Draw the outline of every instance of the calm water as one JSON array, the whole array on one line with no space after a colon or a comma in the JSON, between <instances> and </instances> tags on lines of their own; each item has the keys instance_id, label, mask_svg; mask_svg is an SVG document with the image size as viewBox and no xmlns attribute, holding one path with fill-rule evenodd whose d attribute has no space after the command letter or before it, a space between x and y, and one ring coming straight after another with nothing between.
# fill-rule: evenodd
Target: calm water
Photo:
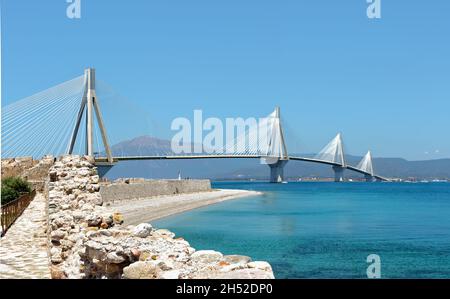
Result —
<instances>
[{"instance_id":1,"label":"calm water","mask_svg":"<svg viewBox=\"0 0 450 299\"><path fill-rule=\"evenodd\" d=\"M217 250L227 254L249 255L255 259L269 261L272 265L277 278L366 278L366 259L369 254L378 254L381 258L381 273L383 278L450 278L450 183L418 184L396 183L292 183L286 184L240 183L215 183L213 187L220 188L258 190L265 192L263 196L234 200L173 216L153 223L157 227L167 228L184 237L196 248Z\"/></svg>"}]
</instances>

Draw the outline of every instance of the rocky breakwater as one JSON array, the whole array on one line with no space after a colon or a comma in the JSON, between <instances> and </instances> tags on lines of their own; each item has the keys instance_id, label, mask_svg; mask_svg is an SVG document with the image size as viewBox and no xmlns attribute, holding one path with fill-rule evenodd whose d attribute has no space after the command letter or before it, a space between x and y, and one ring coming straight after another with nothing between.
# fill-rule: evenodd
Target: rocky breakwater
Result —
<instances>
[{"instance_id":1,"label":"rocky breakwater","mask_svg":"<svg viewBox=\"0 0 450 299\"><path fill-rule=\"evenodd\" d=\"M195 251L185 239L175 237L175 233L162 229L154 229L150 224L144 223L134 226L122 226L124 216L103 206L103 201L99 191L99 178L91 157L65 156L54 163L49 172L48 193L49 228L48 230L52 278L126 278L130 279L181 278L274 278L271 266L265 262L252 262L248 256L224 255L219 252L208 250Z\"/></svg>"},{"instance_id":2,"label":"rocky breakwater","mask_svg":"<svg viewBox=\"0 0 450 299\"><path fill-rule=\"evenodd\" d=\"M252 262L250 257L235 255L224 255L219 252L211 250L204 250L196 251L184 238L175 238L175 234L165 229L153 229L150 224L145 223L135 226L88 232L84 242L85 250L82 256L85 267L85 275L89 278L110 278L143 279L212 279L220 278L225 279L242 279L246 278L261 279L269 279L274 278L271 266L266 262Z\"/></svg>"}]
</instances>

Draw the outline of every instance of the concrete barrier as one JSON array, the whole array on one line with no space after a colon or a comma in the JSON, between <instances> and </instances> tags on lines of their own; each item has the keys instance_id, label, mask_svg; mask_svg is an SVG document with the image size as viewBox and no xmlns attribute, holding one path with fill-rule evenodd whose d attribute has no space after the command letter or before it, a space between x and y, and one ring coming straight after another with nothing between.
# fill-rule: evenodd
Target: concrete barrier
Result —
<instances>
[{"instance_id":1,"label":"concrete barrier","mask_svg":"<svg viewBox=\"0 0 450 299\"><path fill-rule=\"evenodd\" d=\"M152 197L162 195L170 195L187 193L204 192L211 190L211 184L209 180L139 180L137 181L126 181L103 184L100 188L100 193L104 203L127 200Z\"/></svg>"}]
</instances>

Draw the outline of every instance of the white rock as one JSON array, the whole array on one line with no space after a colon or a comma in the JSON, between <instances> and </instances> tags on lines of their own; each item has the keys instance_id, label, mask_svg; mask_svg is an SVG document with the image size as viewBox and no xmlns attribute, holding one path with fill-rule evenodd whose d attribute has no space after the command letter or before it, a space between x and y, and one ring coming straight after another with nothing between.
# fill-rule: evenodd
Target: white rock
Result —
<instances>
[{"instance_id":1,"label":"white rock","mask_svg":"<svg viewBox=\"0 0 450 299\"><path fill-rule=\"evenodd\" d=\"M111 252L107 254L106 258L106 262L115 264L119 264L125 261L125 258L119 255L118 256L115 252Z\"/></svg>"},{"instance_id":2,"label":"white rock","mask_svg":"<svg viewBox=\"0 0 450 299\"><path fill-rule=\"evenodd\" d=\"M154 264L155 263L138 261L138 262L133 263L123 269L123 277L127 279L152 279L157 277L159 270Z\"/></svg>"},{"instance_id":3,"label":"white rock","mask_svg":"<svg viewBox=\"0 0 450 299\"><path fill-rule=\"evenodd\" d=\"M194 252L191 256L191 258L194 262L209 263L219 262L223 257L223 254L219 252L212 250L201 250Z\"/></svg>"},{"instance_id":4,"label":"white rock","mask_svg":"<svg viewBox=\"0 0 450 299\"><path fill-rule=\"evenodd\" d=\"M271 272L272 270L272 269L269 263L262 261L255 261L247 264L248 267L251 268L261 269L262 270Z\"/></svg>"},{"instance_id":5,"label":"white rock","mask_svg":"<svg viewBox=\"0 0 450 299\"><path fill-rule=\"evenodd\" d=\"M135 227L133 231L133 235L141 238L145 238L151 234L153 228L152 227L149 223L141 223Z\"/></svg>"},{"instance_id":6,"label":"white rock","mask_svg":"<svg viewBox=\"0 0 450 299\"><path fill-rule=\"evenodd\" d=\"M101 206L103 204L103 200L100 194L98 192L96 193L89 193L91 194L87 195L86 200L91 203L95 205Z\"/></svg>"},{"instance_id":7,"label":"white rock","mask_svg":"<svg viewBox=\"0 0 450 299\"><path fill-rule=\"evenodd\" d=\"M57 218L51 223L53 224L57 227L62 227L65 223L65 222L64 218L60 217L61 218Z\"/></svg>"},{"instance_id":8,"label":"white rock","mask_svg":"<svg viewBox=\"0 0 450 299\"><path fill-rule=\"evenodd\" d=\"M191 255L196 251L195 248L189 246L186 250L189 255Z\"/></svg>"},{"instance_id":9,"label":"white rock","mask_svg":"<svg viewBox=\"0 0 450 299\"><path fill-rule=\"evenodd\" d=\"M85 218L85 214L83 212L79 211L74 211L72 214L73 218L76 220L81 220Z\"/></svg>"},{"instance_id":10,"label":"white rock","mask_svg":"<svg viewBox=\"0 0 450 299\"><path fill-rule=\"evenodd\" d=\"M90 163L86 161L81 161L79 165L82 167L91 167L92 166L91 163Z\"/></svg>"},{"instance_id":11,"label":"white rock","mask_svg":"<svg viewBox=\"0 0 450 299\"><path fill-rule=\"evenodd\" d=\"M173 238L175 237L175 233L172 232L166 229L160 229L156 230L156 233L161 234L159 235L170 237L168 238Z\"/></svg>"},{"instance_id":12,"label":"white rock","mask_svg":"<svg viewBox=\"0 0 450 299\"><path fill-rule=\"evenodd\" d=\"M250 257L241 255L226 255L223 260L228 263L233 264L246 264L252 261Z\"/></svg>"},{"instance_id":13,"label":"white rock","mask_svg":"<svg viewBox=\"0 0 450 299\"><path fill-rule=\"evenodd\" d=\"M56 247L52 247L50 251L51 256L59 254L61 254L62 250L60 248Z\"/></svg>"},{"instance_id":14,"label":"white rock","mask_svg":"<svg viewBox=\"0 0 450 299\"><path fill-rule=\"evenodd\" d=\"M238 269L233 271L227 272L222 272L214 273L210 276L207 278L214 279L274 279L274 276L272 272L262 271L264 270L258 269Z\"/></svg>"},{"instance_id":15,"label":"white rock","mask_svg":"<svg viewBox=\"0 0 450 299\"><path fill-rule=\"evenodd\" d=\"M83 168L79 170L78 175L81 176L89 176L90 174L90 170L88 169Z\"/></svg>"},{"instance_id":16,"label":"white rock","mask_svg":"<svg viewBox=\"0 0 450 299\"><path fill-rule=\"evenodd\" d=\"M54 241L58 241L65 238L67 235L67 233L66 232L59 229L58 230L52 231L50 235L51 236L51 240Z\"/></svg>"},{"instance_id":17,"label":"white rock","mask_svg":"<svg viewBox=\"0 0 450 299\"><path fill-rule=\"evenodd\" d=\"M242 264L233 264L225 266L224 266L218 270L221 272L228 272L239 269L243 269L244 268Z\"/></svg>"},{"instance_id":18,"label":"white rock","mask_svg":"<svg viewBox=\"0 0 450 299\"><path fill-rule=\"evenodd\" d=\"M84 211L87 211L94 210L94 205L90 203L85 203L82 207L81 209ZM80 205L81 205L80 201L79 204Z\"/></svg>"},{"instance_id":19,"label":"white rock","mask_svg":"<svg viewBox=\"0 0 450 299\"><path fill-rule=\"evenodd\" d=\"M171 271L166 271L160 274L159 278L164 279L179 279L181 272L178 270L169 270Z\"/></svg>"},{"instance_id":20,"label":"white rock","mask_svg":"<svg viewBox=\"0 0 450 299\"><path fill-rule=\"evenodd\" d=\"M62 254L62 250L61 249L57 247L54 247L50 249L51 261L53 263L61 263L63 260L61 254Z\"/></svg>"},{"instance_id":21,"label":"white rock","mask_svg":"<svg viewBox=\"0 0 450 299\"><path fill-rule=\"evenodd\" d=\"M91 177L92 183L97 184L99 183L99 177L100 176L96 175Z\"/></svg>"},{"instance_id":22,"label":"white rock","mask_svg":"<svg viewBox=\"0 0 450 299\"><path fill-rule=\"evenodd\" d=\"M170 260L165 260L163 261L162 261L157 264L160 269L164 271L169 271L174 269L174 263Z\"/></svg>"},{"instance_id":23,"label":"white rock","mask_svg":"<svg viewBox=\"0 0 450 299\"><path fill-rule=\"evenodd\" d=\"M95 227L99 225L102 221L102 217L98 215L93 214L89 214L85 219L87 221L88 225L88 226Z\"/></svg>"}]
</instances>

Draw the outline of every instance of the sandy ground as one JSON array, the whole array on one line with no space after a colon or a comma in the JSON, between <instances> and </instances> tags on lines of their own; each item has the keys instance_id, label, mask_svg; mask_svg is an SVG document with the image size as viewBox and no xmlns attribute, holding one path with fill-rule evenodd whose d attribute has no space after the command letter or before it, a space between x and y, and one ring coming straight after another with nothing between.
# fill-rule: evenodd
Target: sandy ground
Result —
<instances>
[{"instance_id":1,"label":"sandy ground","mask_svg":"<svg viewBox=\"0 0 450 299\"><path fill-rule=\"evenodd\" d=\"M124 201L119 203L115 202L108 207L113 211L123 213L125 224L130 225L134 225L145 222L149 222L196 208L222 202L228 200L251 196L259 195L263 193L255 191L239 190L221 189L217 189L212 191L177 195L171 196L161 196L142 199Z\"/></svg>"}]
</instances>

